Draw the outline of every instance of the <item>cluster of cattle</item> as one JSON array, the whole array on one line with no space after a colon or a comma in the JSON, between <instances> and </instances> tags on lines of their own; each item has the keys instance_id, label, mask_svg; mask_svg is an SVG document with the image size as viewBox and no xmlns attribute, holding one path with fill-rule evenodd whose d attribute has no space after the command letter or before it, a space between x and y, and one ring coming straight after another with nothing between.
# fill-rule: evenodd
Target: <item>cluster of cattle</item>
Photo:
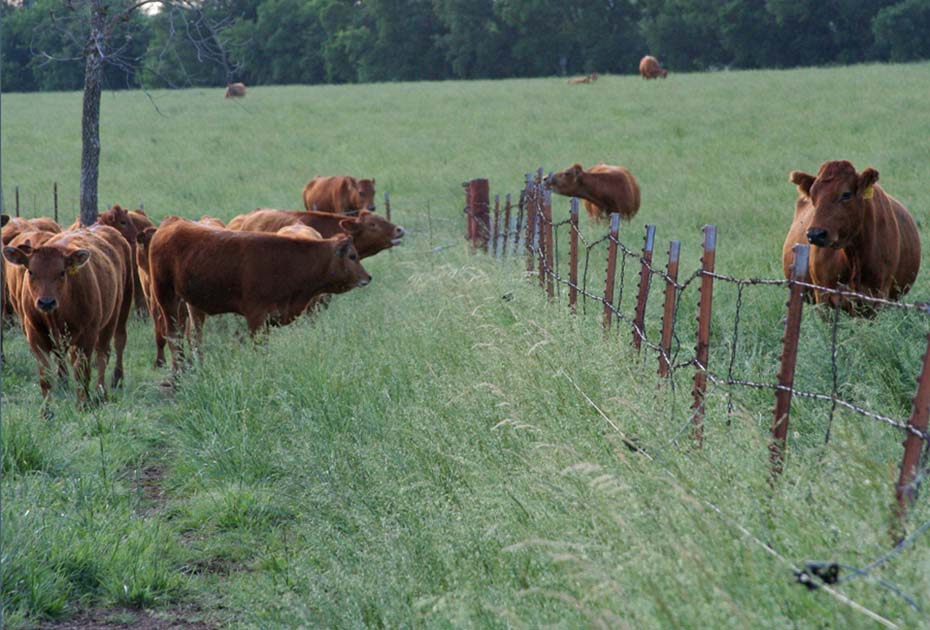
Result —
<instances>
[{"instance_id":1,"label":"cluster of cattle","mask_svg":"<svg viewBox=\"0 0 930 630\"><path fill-rule=\"evenodd\" d=\"M236 217L227 224L211 216L195 221L175 216L166 217L157 228L143 210L126 211L118 205L99 215L97 223L83 228L77 223L64 230L50 218L26 219L3 216L3 317L17 316L39 367L39 383L46 398L51 390L51 361L57 361L59 374L64 374L66 354L70 357L82 399L89 393L92 357L97 371L96 391L106 394L105 373L112 345L116 355L111 385L116 388L123 376L123 355L127 339L127 323L134 301L140 312L152 315L156 344L156 365L164 365L166 343L171 349L173 371L178 372L184 361L183 337L195 352L200 348L205 317L231 312L245 317L251 335L268 325L286 325L335 294L366 286L372 279L360 261L401 243L405 230L373 212L374 181L342 176L312 179L303 192L307 211L288 211L262 208Z\"/></svg>"},{"instance_id":2,"label":"cluster of cattle","mask_svg":"<svg viewBox=\"0 0 930 630\"><path fill-rule=\"evenodd\" d=\"M649 79L666 78L668 75L668 71L662 68L657 59L653 56L646 56L641 59L639 66L639 73L643 79ZM587 76L571 78L566 82L569 84L587 84L595 82L598 78L598 74L595 72ZM244 85L243 87L243 95L244 93Z\"/></svg>"},{"instance_id":3,"label":"cluster of cattle","mask_svg":"<svg viewBox=\"0 0 930 630\"><path fill-rule=\"evenodd\" d=\"M830 289L842 285L851 291L872 297L895 300L906 294L916 280L921 260L921 243L916 223L906 208L877 184L879 172L869 167L859 173L848 160L823 162L816 176L798 171L790 173L790 181L798 187L794 218L783 247L783 272L790 279L796 244L811 244L807 282ZM581 198L591 219L599 222L615 212L628 222L640 208L640 189L634 176L625 168L600 164L588 170L575 163L569 168L548 177L545 184L555 193ZM812 297L816 303L839 305L852 314L869 314L872 310L869 305L841 297L837 293L814 290Z\"/></svg>"}]
</instances>

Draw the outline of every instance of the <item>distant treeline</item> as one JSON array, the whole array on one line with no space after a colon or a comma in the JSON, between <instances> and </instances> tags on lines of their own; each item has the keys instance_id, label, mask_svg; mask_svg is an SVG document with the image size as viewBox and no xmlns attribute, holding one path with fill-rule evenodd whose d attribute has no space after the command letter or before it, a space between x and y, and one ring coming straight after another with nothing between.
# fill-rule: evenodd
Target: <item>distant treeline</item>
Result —
<instances>
[{"instance_id":1,"label":"distant treeline","mask_svg":"<svg viewBox=\"0 0 930 630\"><path fill-rule=\"evenodd\" d=\"M233 18L220 35L235 70L232 75L218 63L200 63L175 13L135 14L129 48L138 62L108 69L107 87L221 85L229 78L249 84L328 83L549 76L561 73L634 73L643 54L655 54L672 73L722 67L752 68L930 59L930 0L519 0L224 0L207 10ZM77 58L81 51L52 25L51 13L64 11L65 0L2 0L2 91L73 90L83 86L82 63L51 61L46 57Z\"/></svg>"}]
</instances>

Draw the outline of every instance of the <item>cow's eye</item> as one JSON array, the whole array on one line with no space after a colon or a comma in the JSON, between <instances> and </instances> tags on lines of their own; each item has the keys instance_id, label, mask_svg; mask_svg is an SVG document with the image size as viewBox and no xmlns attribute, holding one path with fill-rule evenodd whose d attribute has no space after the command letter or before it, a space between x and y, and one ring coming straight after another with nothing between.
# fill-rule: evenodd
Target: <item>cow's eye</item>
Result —
<instances>
[{"instance_id":1,"label":"cow's eye","mask_svg":"<svg viewBox=\"0 0 930 630\"><path fill-rule=\"evenodd\" d=\"M853 197L852 193L848 191L847 191L841 194L840 201L847 201Z\"/></svg>"},{"instance_id":2,"label":"cow's eye","mask_svg":"<svg viewBox=\"0 0 930 630\"><path fill-rule=\"evenodd\" d=\"M357 255L355 254L351 254L350 256L350 260L356 261L357 259Z\"/></svg>"}]
</instances>

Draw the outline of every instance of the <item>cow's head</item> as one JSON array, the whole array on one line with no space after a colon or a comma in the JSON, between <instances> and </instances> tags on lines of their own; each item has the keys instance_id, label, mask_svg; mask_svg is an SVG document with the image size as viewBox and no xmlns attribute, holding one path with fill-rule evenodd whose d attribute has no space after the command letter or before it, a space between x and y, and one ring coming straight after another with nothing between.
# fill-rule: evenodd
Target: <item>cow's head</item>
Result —
<instances>
[{"instance_id":1,"label":"cow's head","mask_svg":"<svg viewBox=\"0 0 930 630\"><path fill-rule=\"evenodd\" d=\"M132 244L136 242L138 231L136 226L130 216L129 212L118 205L114 205L111 209L106 212L102 213L98 216L98 223L109 226L117 230L125 238L128 243Z\"/></svg>"},{"instance_id":2,"label":"cow's head","mask_svg":"<svg viewBox=\"0 0 930 630\"><path fill-rule=\"evenodd\" d=\"M360 257L355 247L351 236L343 235L338 235L329 240L333 243L334 253L330 263L329 285L326 292L339 293L346 292L354 288L367 286L373 279L363 267L360 261Z\"/></svg>"},{"instance_id":3,"label":"cow's head","mask_svg":"<svg viewBox=\"0 0 930 630\"><path fill-rule=\"evenodd\" d=\"M340 229L345 233L353 237L355 246L361 258L366 258L384 250L400 244L406 232L403 227L395 225L382 216L368 211L362 210L357 217L344 219L339 222Z\"/></svg>"},{"instance_id":4,"label":"cow's head","mask_svg":"<svg viewBox=\"0 0 930 630\"><path fill-rule=\"evenodd\" d=\"M9 215L4 214L0 214L0 227L4 226L8 223L10 219Z\"/></svg>"},{"instance_id":5,"label":"cow's head","mask_svg":"<svg viewBox=\"0 0 930 630\"><path fill-rule=\"evenodd\" d=\"M873 187L879 178L879 172L869 167L858 174L850 162L844 160L824 162L816 177L800 171L793 171L788 179L797 186L800 193L809 198L814 210L807 232L808 241L814 246L837 248L847 247L861 230L866 211L870 207L873 194Z\"/></svg>"},{"instance_id":6,"label":"cow's head","mask_svg":"<svg viewBox=\"0 0 930 630\"><path fill-rule=\"evenodd\" d=\"M358 209L365 209L371 211L376 210L375 199L375 179L359 179L357 182L358 199L355 206Z\"/></svg>"},{"instance_id":7,"label":"cow's head","mask_svg":"<svg viewBox=\"0 0 930 630\"><path fill-rule=\"evenodd\" d=\"M80 268L85 265L91 256L91 252L85 249L54 247L41 247L35 250L27 242L16 247L10 246L4 247L3 252L5 258L9 263L26 267L25 287L29 295L35 298L35 308L44 313L50 313L58 308L70 277L77 274Z\"/></svg>"},{"instance_id":8,"label":"cow's head","mask_svg":"<svg viewBox=\"0 0 930 630\"><path fill-rule=\"evenodd\" d=\"M559 194L566 195L572 195L576 193L581 185L584 172L583 167L578 162L567 169L553 174L546 178L545 183L551 190Z\"/></svg>"}]
</instances>

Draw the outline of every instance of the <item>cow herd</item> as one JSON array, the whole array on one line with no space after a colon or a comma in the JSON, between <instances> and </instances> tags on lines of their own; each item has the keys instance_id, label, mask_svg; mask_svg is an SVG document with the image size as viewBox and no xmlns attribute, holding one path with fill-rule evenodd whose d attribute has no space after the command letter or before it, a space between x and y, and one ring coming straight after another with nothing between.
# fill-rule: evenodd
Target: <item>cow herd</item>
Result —
<instances>
[{"instance_id":1,"label":"cow herd","mask_svg":"<svg viewBox=\"0 0 930 630\"><path fill-rule=\"evenodd\" d=\"M95 225L83 227L76 223L65 230L52 220L3 217L3 317L17 316L39 368L39 382L44 397L50 394L53 361L60 376L67 372L66 359L70 360L82 401L91 393L91 368L98 370L93 392L106 397L106 370L112 348L116 357L110 386L117 387L123 376L123 356L127 338L127 322L135 301L138 309L152 317L156 349L156 365L164 365L166 344L170 349L174 374L185 365L185 346L198 353L206 316L231 313L243 316L252 335L270 325L287 325L335 295L368 285L372 278L362 265L362 260L401 243L405 230L373 212L374 180L337 177L312 179L303 193L308 206L327 210L287 211L263 208L236 217L227 225L212 216L196 221L169 215L157 227L143 210L128 211L117 205L99 215Z\"/></svg>"}]
</instances>

